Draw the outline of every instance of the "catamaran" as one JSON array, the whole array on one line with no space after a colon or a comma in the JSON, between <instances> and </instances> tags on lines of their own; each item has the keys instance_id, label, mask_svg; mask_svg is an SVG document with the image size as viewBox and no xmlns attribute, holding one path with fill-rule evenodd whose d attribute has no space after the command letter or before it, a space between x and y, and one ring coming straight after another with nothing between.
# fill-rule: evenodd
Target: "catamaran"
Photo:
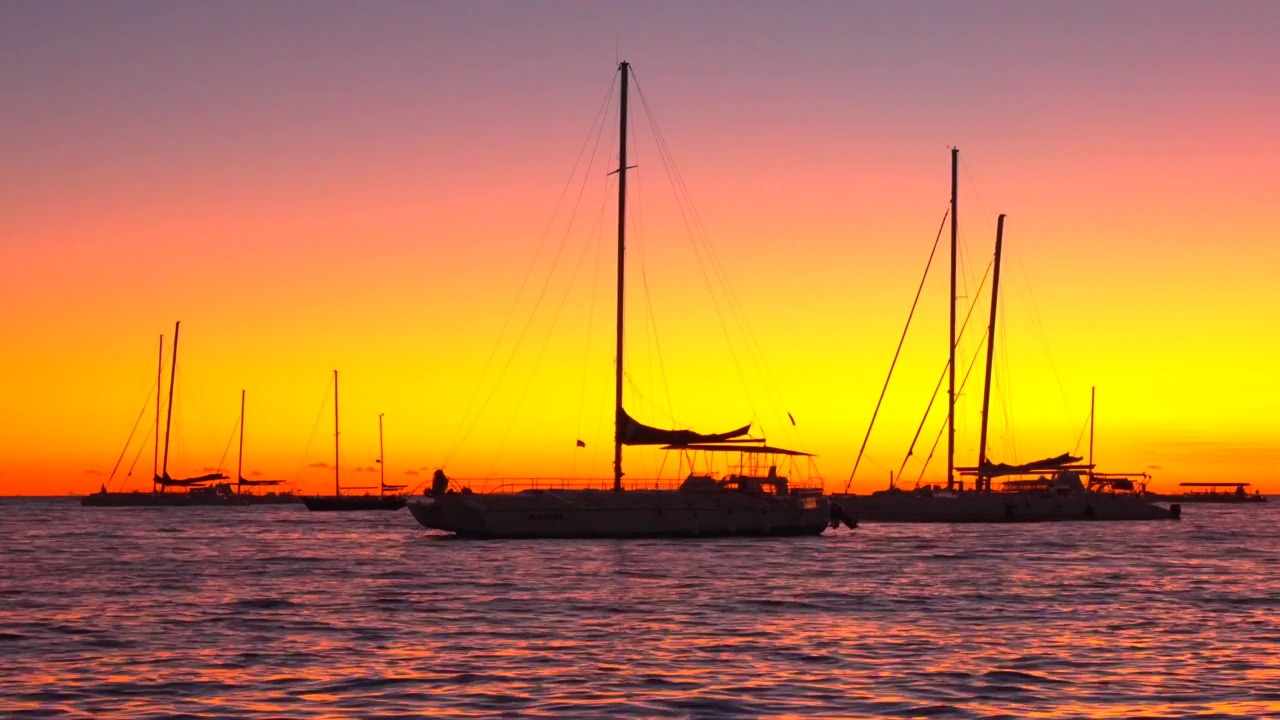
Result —
<instances>
[{"instance_id":1,"label":"catamaran","mask_svg":"<svg viewBox=\"0 0 1280 720\"><path fill-rule=\"evenodd\" d=\"M989 324L986 334L986 360L978 464L971 467L955 467L955 447L957 248L958 223L958 149L951 148L951 197L949 210L951 251L947 436L947 483L944 490L926 486L906 491L895 486L867 495L851 494L847 483L844 492L832 495L831 502L842 514L859 522L1014 522L1068 520L1145 520L1178 519L1181 506L1162 507L1147 501L1135 493L1116 493L1116 483L1085 483L1083 478L1092 478L1093 463L1081 464L1082 458L1067 454L1023 464L992 463L987 456L988 423L1005 215L998 216ZM992 480L1003 478L1002 487L993 489ZM965 477L971 480L966 489Z\"/></svg>"},{"instance_id":2,"label":"catamaran","mask_svg":"<svg viewBox=\"0 0 1280 720\"><path fill-rule=\"evenodd\" d=\"M111 492L105 482L100 491L83 497L81 501L82 506L103 507L220 505L243 505L247 502L237 494L228 483L222 482L229 477L219 472L188 478L171 478L168 472L168 463L175 379L178 358L179 322L175 322L168 400L165 424L162 465L159 450L160 407L162 384L164 338L160 337L160 359L158 363L156 394L156 455L152 491Z\"/></svg>"},{"instance_id":3,"label":"catamaran","mask_svg":"<svg viewBox=\"0 0 1280 720\"><path fill-rule=\"evenodd\" d=\"M701 433L690 430L667 430L643 424L632 418L623 407L624 367L624 303L626 211L628 88L631 70L628 62L619 63L620 86L618 164L615 384L613 479L612 489L578 489L554 483L549 487L508 487L482 493L464 485L458 490L442 470L436 470L427 495L409 500L410 513L425 527L474 538L593 538L820 535L831 521L831 510L820 486L807 488L777 473L778 465L811 456L807 453L770 446L761 439L750 438L751 424L721 433ZM691 472L675 489L652 489L653 484L623 483L623 447L640 445L657 446L689 456ZM738 460L724 477L694 470L696 456Z\"/></svg>"}]
</instances>

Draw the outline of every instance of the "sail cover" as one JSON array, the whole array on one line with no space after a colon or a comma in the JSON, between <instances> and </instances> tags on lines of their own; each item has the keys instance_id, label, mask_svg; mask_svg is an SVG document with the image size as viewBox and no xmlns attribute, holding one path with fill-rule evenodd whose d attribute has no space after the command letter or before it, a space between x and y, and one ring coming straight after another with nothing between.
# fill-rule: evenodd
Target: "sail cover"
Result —
<instances>
[{"instance_id":1,"label":"sail cover","mask_svg":"<svg viewBox=\"0 0 1280 720\"><path fill-rule=\"evenodd\" d=\"M1068 453L1063 453L1062 455L1019 465L1011 465L1003 463L987 463L980 468L980 474L985 477L997 477L1001 476L1054 470L1080 461L1083 458L1073 456Z\"/></svg>"},{"instance_id":2,"label":"sail cover","mask_svg":"<svg viewBox=\"0 0 1280 720\"><path fill-rule=\"evenodd\" d=\"M665 430L645 425L631 418L624 410L620 409L617 421L619 437L624 445L667 445L677 447L683 447L693 443L715 443L746 435L750 431L751 423L728 432L713 434L703 434L688 430Z\"/></svg>"},{"instance_id":3,"label":"sail cover","mask_svg":"<svg viewBox=\"0 0 1280 720\"><path fill-rule=\"evenodd\" d=\"M237 484L253 486L271 486L280 485L286 482L285 480L248 479L240 477Z\"/></svg>"},{"instance_id":4,"label":"sail cover","mask_svg":"<svg viewBox=\"0 0 1280 720\"><path fill-rule=\"evenodd\" d=\"M211 481L227 479L227 476L219 473L213 473L195 478L180 479L176 479L165 476L163 477L157 476L154 481L162 486L183 487L197 486Z\"/></svg>"}]
</instances>

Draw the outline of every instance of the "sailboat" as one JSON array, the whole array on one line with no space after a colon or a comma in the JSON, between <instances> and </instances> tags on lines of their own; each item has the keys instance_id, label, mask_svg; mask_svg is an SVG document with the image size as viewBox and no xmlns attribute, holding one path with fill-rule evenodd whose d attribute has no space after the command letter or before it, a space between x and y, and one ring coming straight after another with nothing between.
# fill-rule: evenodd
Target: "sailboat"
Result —
<instances>
[{"instance_id":1,"label":"sailboat","mask_svg":"<svg viewBox=\"0 0 1280 720\"><path fill-rule=\"evenodd\" d=\"M388 494L384 475L381 482L378 495L343 495L340 479L339 450L338 399L338 371L334 370L334 410L335 430L334 495L330 496L321 495L304 497L303 501L309 511L397 510L405 506L406 498L400 494ZM381 437L381 415L380 418L380 455L382 446ZM382 464L381 457L378 464Z\"/></svg>"},{"instance_id":2,"label":"sailboat","mask_svg":"<svg viewBox=\"0 0 1280 720\"><path fill-rule=\"evenodd\" d=\"M442 469L436 470L427 496L410 499L408 508L423 527L475 538L604 538L795 535L820 535L831 520L830 507L820 488L797 487L776 473L777 463L809 454L765 445L763 441L749 438L750 424L726 432L705 434L687 430L666 430L642 424L631 417L623 407L624 359L624 257L626 222L627 137L629 62L619 63L620 86L618 191L617 275L613 489L530 488L477 493L467 486L456 491ZM656 445L665 450L708 456L738 455L739 463L724 479L693 472L674 490L625 488L622 482L624 445Z\"/></svg>"},{"instance_id":3,"label":"sailboat","mask_svg":"<svg viewBox=\"0 0 1280 720\"><path fill-rule=\"evenodd\" d=\"M245 490L245 488L274 488L282 485L287 481L275 479L246 479L243 474L244 441L245 427L245 390L242 391L239 426L239 450L237 466L237 479L235 491L247 504L255 505L266 504L293 504L299 502L301 498L292 492L277 492L273 490L260 493Z\"/></svg>"},{"instance_id":4,"label":"sailboat","mask_svg":"<svg viewBox=\"0 0 1280 720\"><path fill-rule=\"evenodd\" d=\"M958 148L951 148L951 204L949 212L951 248L949 360L948 364L947 483L945 490L927 487L909 491L893 487L867 495L844 493L832 494L831 501L841 514L861 522L1013 522L1072 520L1159 520L1180 518L1180 506L1165 508L1146 501L1138 495L1099 491L1099 486L1086 486L1082 479L1091 474L1094 464L1080 464L1082 458L1066 454L1022 464L993 463L987 456L988 423L1005 215L998 215L989 324L986 335L986 360L978 464L972 467L955 467L955 409L958 181ZM992 480L1003 478L1003 488L993 489ZM964 477L973 479L966 490Z\"/></svg>"},{"instance_id":5,"label":"sailboat","mask_svg":"<svg viewBox=\"0 0 1280 720\"><path fill-rule=\"evenodd\" d=\"M153 472L153 484L151 492L112 492L107 490L105 483L100 491L83 497L81 501L82 506L101 507L218 505L242 505L246 502L235 493L229 484L220 481L230 479L220 471L190 478L172 478L168 472L168 462L174 390L178 357L180 320L175 325L162 461L159 455L159 426L163 365L163 335L160 340L160 360L158 364L156 402L156 430L157 466Z\"/></svg>"}]
</instances>

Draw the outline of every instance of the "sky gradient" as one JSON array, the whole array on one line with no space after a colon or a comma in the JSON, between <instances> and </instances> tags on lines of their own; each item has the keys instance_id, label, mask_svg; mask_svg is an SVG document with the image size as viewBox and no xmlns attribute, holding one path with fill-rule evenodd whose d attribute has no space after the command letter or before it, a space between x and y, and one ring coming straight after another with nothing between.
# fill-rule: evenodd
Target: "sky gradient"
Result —
<instances>
[{"instance_id":1,"label":"sky gradient","mask_svg":"<svg viewBox=\"0 0 1280 720\"><path fill-rule=\"evenodd\" d=\"M332 439L329 375L341 371L344 473L353 479L377 457L377 415L385 412L388 480L410 480L439 466L460 477L608 476L611 434L613 202L607 173L616 163L616 126L606 125L593 164L574 166L621 58L629 60L733 290L706 281L645 117L637 104L628 277L629 409L642 422L722 430L755 420L772 441L812 451L830 490L846 482L948 199L948 146L960 146L964 285L977 327L985 323L987 296L971 293L990 257L997 212L1008 213L991 450L995 460L1024 461L1080 448L1092 386L1098 386L1097 459L1107 471L1151 471L1157 489L1192 480L1240 480L1280 493L1280 227L1272 214L1280 193L1280 6L1275 3L699 3L0 3L0 335L0 494L58 494L95 490L111 470L155 380L157 336L183 321L172 475L235 467L234 447L220 464L247 389L246 472L298 480L304 492L329 488ZM946 357L945 247L934 267L854 488L880 488L899 467ZM960 401L958 461L976 459L981 363ZM628 476L642 477L662 464L655 451L627 450ZM129 487L149 485L151 450L143 449ZM962 363L979 351L980 328L962 343ZM921 436L927 451L942 415L932 415ZM749 330L725 314L736 300ZM935 458L924 479L937 482L944 467ZM914 484L921 449L904 476Z\"/></svg>"}]
</instances>

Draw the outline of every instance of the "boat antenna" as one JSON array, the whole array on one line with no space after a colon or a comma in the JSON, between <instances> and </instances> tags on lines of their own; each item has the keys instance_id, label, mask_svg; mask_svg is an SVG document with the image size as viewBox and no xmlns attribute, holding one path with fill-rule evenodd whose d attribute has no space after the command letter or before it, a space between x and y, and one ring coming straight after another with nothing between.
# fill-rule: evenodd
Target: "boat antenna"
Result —
<instances>
[{"instance_id":1,"label":"boat antenna","mask_svg":"<svg viewBox=\"0 0 1280 720\"><path fill-rule=\"evenodd\" d=\"M162 381L164 336L162 333L159 340L159 351L157 371L156 398L155 438L153 446L153 494L156 490L157 483L155 479L159 477L159 460L160 444L159 440L160 426L160 411L161 397L163 389Z\"/></svg>"},{"instance_id":2,"label":"boat antenna","mask_svg":"<svg viewBox=\"0 0 1280 720\"><path fill-rule=\"evenodd\" d=\"M620 108L620 127L618 183L618 222L616 328L614 476L614 491L622 491L622 439L624 356L624 288L625 220L627 154L627 117L628 85L630 68L628 62L623 61L618 64L621 77Z\"/></svg>"},{"instance_id":3,"label":"boat antenna","mask_svg":"<svg viewBox=\"0 0 1280 720\"><path fill-rule=\"evenodd\" d=\"M178 348L180 321L176 321L171 362L170 388L168 397L163 457L162 472L161 478L168 479L167 464L168 457L173 404L174 386L176 371L176 365L178 357Z\"/></svg>"},{"instance_id":4,"label":"boat antenna","mask_svg":"<svg viewBox=\"0 0 1280 720\"><path fill-rule=\"evenodd\" d=\"M987 450L988 420L994 346L996 335L996 325L998 302L998 291L1000 275L1000 264L1005 214L1000 214L998 218L994 262L994 267L989 326L987 336L987 352L983 400L977 483L977 490L989 489L990 478L985 476L985 468L987 464Z\"/></svg>"},{"instance_id":5,"label":"boat antenna","mask_svg":"<svg viewBox=\"0 0 1280 720\"><path fill-rule=\"evenodd\" d=\"M1088 459L1089 465L1089 478L1092 483L1094 471L1094 425L1096 405L1096 385L1091 388L1091 403L1089 429L1089 455Z\"/></svg>"},{"instance_id":6,"label":"boat antenna","mask_svg":"<svg viewBox=\"0 0 1280 720\"><path fill-rule=\"evenodd\" d=\"M335 410L334 414L335 424L335 431L334 435L335 439L335 496L340 496L339 465L339 436L338 413L338 372L335 368L334 373L334 396Z\"/></svg>"},{"instance_id":7,"label":"boat antenna","mask_svg":"<svg viewBox=\"0 0 1280 720\"><path fill-rule=\"evenodd\" d=\"M955 424L954 419L955 414L956 322L957 264L958 216L958 147L951 147L951 198L950 221L950 266L949 321L948 410L947 425L948 441L947 464L947 489L954 489Z\"/></svg>"},{"instance_id":8,"label":"boat antenna","mask_svg":"<svg viewBox=\"0 0 1280 720\"><path fill-rule=\"evenodd\" d=\"M385 459L383 439L383 418L384 414L380 413L378 417L379 421L379 447L380 453L379 460L380 482L380 496L385 494Z\"/></svg>"},{"instance_id":9,"label":"boat antenna","mask_svg":"<svg viewBox=\"0 0 1280 720\"><path fill-rule=\"evenodd\" d=\"M239 427L240 431L239 442L239 456L237 470L237 491L238 493L243 482L243 456L244 434L245 402L245 390L242 389L241 407L240 414L240 422Z\"/></svg>"}]
</instances>

